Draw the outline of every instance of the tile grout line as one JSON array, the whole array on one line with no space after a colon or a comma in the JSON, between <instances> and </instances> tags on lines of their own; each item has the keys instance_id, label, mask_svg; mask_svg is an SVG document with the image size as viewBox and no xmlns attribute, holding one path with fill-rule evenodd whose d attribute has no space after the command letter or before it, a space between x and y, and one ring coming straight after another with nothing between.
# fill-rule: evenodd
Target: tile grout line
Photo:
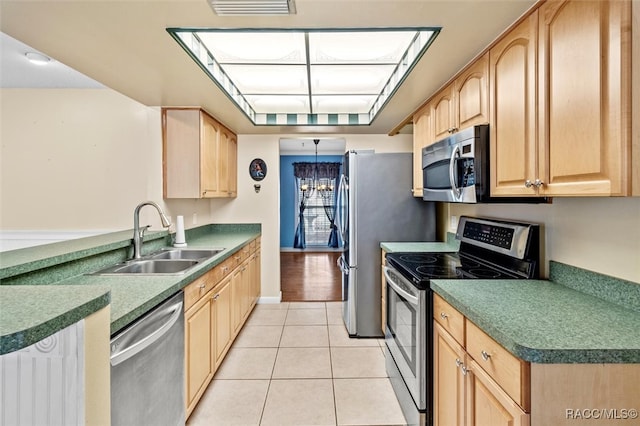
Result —
<instances>
[{"instance_id":1,"label":"tile grout line","mask_svg":"<svg viewBox=\"0 0 640 426\"><path fill-rule=\"evenodd\" d=\"M269 379L264 401L259 421L258 426L262 424L269 394L271 387L273 376L275 370L275 366L277 361L283 334L284 334L284 329L286 321L286 317L288 316L289 305L288 304L286 309L287 313L285 314L285 318L279 340L278 341L278 346L276 349L276 353L273 364L271 374Z\"/></svg>"},{"instance_id":2,"label":"tile grout line","mask_svg":"<svg viewBox=\"0 0 640 426\"><path fill-rule=\"evenodd\" d=\"M328 317L329 317L327 304L325 302L325 314L327 321L326 327L327 333L328 343L329 357L331 377L331 383L333 399L333 404L335 420L335 425L338 426L337 402L335 387L335 381L333 368L333 364L331 340L329 332L329 326L328 321L329 323Z\"/></svg>"}]
</instances>

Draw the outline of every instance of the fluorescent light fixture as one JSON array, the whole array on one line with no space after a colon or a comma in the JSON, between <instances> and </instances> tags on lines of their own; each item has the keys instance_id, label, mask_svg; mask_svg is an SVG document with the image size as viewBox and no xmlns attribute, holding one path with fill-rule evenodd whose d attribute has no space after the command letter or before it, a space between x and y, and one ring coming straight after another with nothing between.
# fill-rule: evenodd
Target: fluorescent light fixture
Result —
<instances>
[{"instance_id":1,"label":"fluorescent light fixture","mask_svg":"<svg viewBox=\"0 0 640 426\"><path fill-rule=\"evenodd\" d=\"M296 10L294 0L210 0L209 2L212 8L217 15L237 16L246 15L282 15L295 14Z\"/></svg>"},{"instance_id":2,"label":"fluorescent light fixture","mask_svg":"<svg viewBox=\"0 0 640 426\"><path fill-rule=\"evenodd\" d=\"M31 63L42 66L42 65L46 65L51 62L51 58L45 55L41 54L37 52L26 52L25 55L26 57Z\"/></svg>"},{"instance_id":3,"label":"fluorescent light fixture","mask_svg":"<svg viewBox=\"0 0 640 426\"><path fill-rule=\"evenodd\" d=\"M189 29L172 28L166 29L200 67L255 125L286 125L290 126L311 125L369 125L390 99L439 33L440 28L421 27L415 28L337 29Z\"/></svg>"}]
</instances>

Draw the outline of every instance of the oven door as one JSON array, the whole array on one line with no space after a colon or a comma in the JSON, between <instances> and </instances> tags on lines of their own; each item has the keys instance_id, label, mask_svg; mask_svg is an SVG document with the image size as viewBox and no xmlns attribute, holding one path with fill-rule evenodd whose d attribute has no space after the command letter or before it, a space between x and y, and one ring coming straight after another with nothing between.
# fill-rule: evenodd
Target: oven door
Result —
<instances>
[{"instance_id":1,"label":"oven door","mask_svg":"<svg viewBox=\"0 0 640 426\"><path fill-rule=\"evenodd\" d=\"M419 410L426 410L426 394L427 372L426 366L427 358L427 330L426 326L427 314L427 290L420 290L391 267L385 266L384 271L387 290L387 323L385 329L385 342L416 405Z\"/></svg>"}]
</instances>

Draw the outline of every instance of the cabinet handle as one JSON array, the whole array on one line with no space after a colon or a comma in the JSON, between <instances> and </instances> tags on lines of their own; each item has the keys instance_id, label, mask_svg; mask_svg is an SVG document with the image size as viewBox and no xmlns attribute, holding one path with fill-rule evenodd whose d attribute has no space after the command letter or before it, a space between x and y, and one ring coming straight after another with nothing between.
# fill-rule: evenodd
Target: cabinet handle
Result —
<instances>
[{"instance_id":1,"label":"cabinet handle","mask_svg":"<svg viewBox=\"0 0 640 426\"><path fill-rule=\"evenodd\" d=\"M456 358L455 363L456 363L456 367L459 367L463 365L463 362L458 358Z\"/></svg>"},{"instance_id":2,"label":"cabinet handle","mask_svg":"<svg viewBox=\"0 0 640 426\"><path fill-rule=\"evenodd\" d=\"M536 180L532 182L531 180L526 180L524 184L526 186L524 187L531 188L532 186L538 188L539 188L544 185L544 182L539 179L536 179Z\"/></svg>"},{"instance_id":3,"label":"cabinet handle","mask_svg":"<svg viewBox=\"0 0 640 426\"><path fill-rule=\"evenodd\" d=\"M204 284L199 284L198 287L201 291L205 289L206 287L206 285Z\"/></svg>"},{"instance_id":4,"label":"cabinet handle","mask_svg":"<svg viewBox=\"0 0 640 426\"><path fill-rule=\"evenodd\" d=\"M458 129L459 128L452 127L447 129L448 133L453 134L451 133L455 133Z\"/></svg>"},{"instance_id":5,"label":"cabinet handle","mask_svg":"<svg viewBox=\"0 0 640 426\"><path fill-rule=\"evenodd\" d=\"M211 298L215 301L217 301L220 295L219 293L214 296Z\"/></svg>"},{"instance_id":6,"label":"cabinet handle","mask_svg":"<svg viewBox=\"0 0 640 426\"><path fill-rule=\"evenodd\" d=\"M481 355L484 361L488 361L491 356L491 355L486 352L487 351L482 350L481 353Z\"/></svg>"},{"instance_id":7,"label":"cabinet handle","mask_svg":"<svg viewBox=\"0 0 640 426\"><path fill-rule=\"evenodd\" d=\"M470 369L463 365L462 364L461 368L462 373L465 377L467 374L470 370Z\"/></svg>"},{"instance_id":8,"label":"cabinet handle","mask_svg":"<svg viewBox=\"0 0 640 426\"><path fill-rule=\"evenodd\" d=\"M440 316L442 320L443 319L444 320L448 318L448 315L446 314L447 313L441 312Z\"/></svg>"}]
</instances>

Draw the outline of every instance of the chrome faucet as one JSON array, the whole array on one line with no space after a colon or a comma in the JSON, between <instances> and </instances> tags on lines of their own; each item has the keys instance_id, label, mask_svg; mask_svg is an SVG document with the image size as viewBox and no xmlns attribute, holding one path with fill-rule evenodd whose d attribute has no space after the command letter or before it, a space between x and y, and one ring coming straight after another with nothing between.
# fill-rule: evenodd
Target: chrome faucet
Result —
<instances>
[{"instance_id":1,"label":"chrome faucet","mask_svg":"<svg viewBox=\"0 0 640 426\"><path fill-rule=\"evenodd\" d=\"M146 205L150 205L154 207L158 212L160 216L162 223L162 227L168 228L171 226L171 222L159 206L155 203L151 201L141 202L135 209L134 212L134 224L133 247L134 251L133 255L133 259L139 259L141 256L141 247L143 240L145 230L151 226L147 225L140 228L139 223L139 213L142 207Z\"/></svg>"}]
</instances>

